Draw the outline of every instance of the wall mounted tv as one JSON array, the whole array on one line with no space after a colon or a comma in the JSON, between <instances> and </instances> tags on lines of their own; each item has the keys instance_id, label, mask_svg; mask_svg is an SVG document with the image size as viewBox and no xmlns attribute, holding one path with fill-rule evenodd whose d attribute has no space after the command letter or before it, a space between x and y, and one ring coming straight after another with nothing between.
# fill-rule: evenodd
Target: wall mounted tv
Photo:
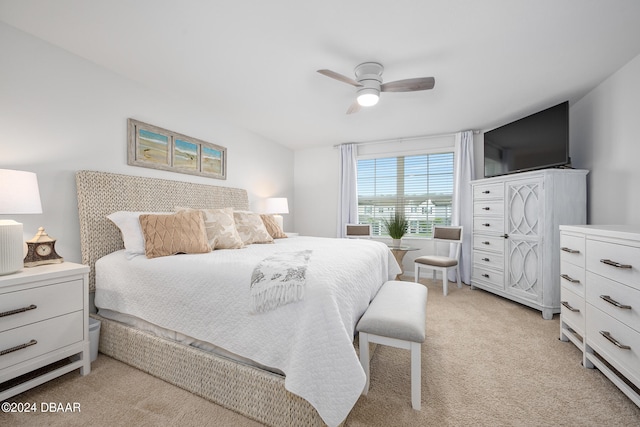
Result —
<instances>
[{"instance_id":1,"label":"wall mounted tv","mask_svg":"<svg viewBox=\"0 0 640 427\"><path fill-rule=\"evenodd\" d=\"M489 177L532 170L568 165L570 161L569 156L569 106L568 101L484 133L484 177Z\"/></svg>"}]
</instances>

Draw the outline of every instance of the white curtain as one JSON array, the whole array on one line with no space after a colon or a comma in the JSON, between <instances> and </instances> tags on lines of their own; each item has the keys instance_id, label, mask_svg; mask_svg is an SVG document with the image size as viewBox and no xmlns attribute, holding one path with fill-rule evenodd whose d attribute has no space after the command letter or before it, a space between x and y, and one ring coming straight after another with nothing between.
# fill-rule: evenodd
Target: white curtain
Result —
<instances>
[{"instance_id":1,"label":"white curtain","mask_svg":"<svg viewBox=\"0 0 640 427\"><path fill-rule=\"evenodd\" d=\"M357 184L357 148L356 144L342 144L340 147L340 160L341 164L340 175L340 188L337 236L340 237L345 237L345 224L358 223L358 207Z\"/></svg>"},{"instance_id":2,"label":"white curtain","mask_svg":"<svg viewBox=\"0 0 640 427\"><path fill-rule=\"evenodd\" d=\"M454 188L452 206L452 225L459 225L463 226L463 240L459 265L460 274L462 282L470 285L472 259L471 258L472 198L470 181L475 178L473 147L473 131L464 131L456 134L455 141ZM451 281L456 281L455 272L451 271L448 278ZM454 255L452 247L452 256Z\"/></svg>"}]
</instances>

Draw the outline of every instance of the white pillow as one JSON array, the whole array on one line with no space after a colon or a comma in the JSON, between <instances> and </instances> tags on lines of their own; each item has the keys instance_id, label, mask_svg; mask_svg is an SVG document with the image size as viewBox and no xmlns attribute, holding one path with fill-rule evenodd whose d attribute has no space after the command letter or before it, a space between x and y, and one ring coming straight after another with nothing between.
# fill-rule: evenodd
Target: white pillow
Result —
<instances>
[{"instance_id":1,"label":"white pillow","mask_svg":"<svg viewBox=\"0 0 640 427\"><path fill-rule=\"evenodd\" d=\"M138 255L145 254L145 241L139 219L140 214L173 214L170 212L141 212L120 211L107 215L107 218L113 222L120 230L125 248L125 253L128 260Z\"/></svg>"},{"instance_id":2,"label":"white pillow","mask_svg":"<svg viewBox=\"0 0 640 427\"><path fill-rule=\"evenodd\" d=\"M234 211L233 213L237 231L245 245L249 245L255 243L273 243L274 241L270 234L268 232L259 214L254 213L250 211Z\"/></svg>"}]
</instances>

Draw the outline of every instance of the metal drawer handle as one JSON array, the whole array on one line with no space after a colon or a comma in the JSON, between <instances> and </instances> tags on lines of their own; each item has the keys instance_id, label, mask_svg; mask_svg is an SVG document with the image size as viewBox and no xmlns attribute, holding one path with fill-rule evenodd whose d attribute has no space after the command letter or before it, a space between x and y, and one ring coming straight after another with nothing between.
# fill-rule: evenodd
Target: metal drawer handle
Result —
<instances>
[{"instance_id":1,"label":"metal drawer handle","mask_svg":"<svg viewBox=\"0 0 640 427\"><path fill-rule=\"evenodd\" d=\"M580 310L572 307L567 301L562 301L561 304L565 307L572 312L580 312Z\"/></svg>"},{"instance_id":2,"label":"metal drawer handle","mask_svg":"<svg viewBox=\"0 0 640 427\"><path fill-rule=\"evenodd\" d=\"M617 268L626 269L631 269L632 267L631 265L627 264L623 264L607 259L601 259L600 262Z\"/></svg>"},{"instance_id":3,"label":"metal drawer handle","mask_svg":"<svg viewBox=\"0 0 640 427\"><path fill-rule=\"evenodd\" d=\"M17 309L12 310L0 313L0 317L4 317L24 312L31 310L33 310L37 308L37 306L33 304L31 304L31 305Z\"/></svg>"},{"instance_id":4,"label":"metal drawer handle","mask_svg":"<svg viewBox=\"0 0 640 427\"><path fill-rule=\"evenodd\" d=\"M573 249L565 247L561 247L561 250L572 254L577 254L581 252L578 250Z\"/></svg>"},{"instance_id":5,"label":"metal drawer handle","mask_svg":"<svg viewBox=\"0 0 640 427\"><path fill-rule=\"evenodd\" d=\"M571 278L571 277L566 274L561 274L560 277L572 283L580 283L580 281L576 279Z\"/></svg>"},{"instance_id":6,"label":"metal drawer handle","mask_svg":"<svg viewBox=\"0 0 640 427\"><path fill-rule=\"evenodd\" d=\"M490 227L490 223L483 223L482 225L486 227Z\"/></svg>"},{"instance_id":7,"label":"metal drawer handle","mask_svg":"<svg viewBox=\"0 0 640 427\"><path fill-rule=\"evenodd\" d=\"M490 260L491 259L484 257L486 258L482 258L482 261L489 262Z\"/></svg>"},{"instance_id":8,"label":"metal drawer handle","mask_svg":"<svg viewBox=\"0 0 640 427\"><path fill-rule=\"evenodd\" d=\"M0 356L1 356L26 348L33 345L37 344L36 340L33 339L28 342L11 348L0 351Z\"/></svg>"},{"instance_id":9,"label":"metal drawer handle","mask_svg":"<svg viewBox=\"0 0 640 427\"><path fill-rule=\"evenodd\" d=\"M490 207L484 207L481 209L488 211L490 210Z\"/></svg>"},{"instance_id":10,"label":"metal drawer handle","mask_svg":"<svg viewBox=\"0 0 640 427\"><path fill-rule=\"evenodd\" d=\"M631 348L630 346L622 344L612 337L608 331L599 331L599 333L616 346L621 349L628 350L632 349Z\"/></svg>"},{"instance_id":11,"label":"metal drawer handle","mask_svg":"<svg viewBox=\"0 0 640 427\"><path fill-rule=\"evenodd\" d=\"M490 194L490 190L485 190L481 192L484 194Z\"/></svg>"},{"instance_id":12,"label":"metal drawer handle","mask_svg":"<svg viewBox=\"0 0 640 427\"><path fill-rule=\"evenodd\" d=\"M483 273L482 276L486 278L489 278L490 277L489 274Z\"/></svg>"},{"instance_id":13,"label":"metal drawer handle","mask_svg":"<svg viewBox=\"0 0 640 427\"><path fill-rule=\"evenodd\" d=\"M490 245L490 242L488 241L483 241L482 244L486 245Z\"/></svg>"},{"instance_id":14,"label":"metal drawer handle","mask_svg":"<svg viewBox=\"0 0 640 427\"><path fill-rule=\"evenodd\" d=\"M600 295L600 298L609 303L619 308L624 309L630 309L633 308L629 305L624 305L612 299L610 296L606 295Z\"/></svg>"}]
</instances>

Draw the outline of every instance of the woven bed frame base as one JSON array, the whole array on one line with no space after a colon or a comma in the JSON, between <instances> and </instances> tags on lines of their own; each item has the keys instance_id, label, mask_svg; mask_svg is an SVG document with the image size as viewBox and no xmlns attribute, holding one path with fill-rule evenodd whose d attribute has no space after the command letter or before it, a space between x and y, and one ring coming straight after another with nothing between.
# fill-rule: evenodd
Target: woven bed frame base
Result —
<instances>
[{"instance_id":1,"label":"woven bed frame base","mask_svg":"<svg viewBox=\"0 0 640 427\"><path fill-rule=\"evenodd\" d=\"M191 347L167 340L92 313L91 317L101 321L99 351L107 355L231 410L270 426L321 426L325 425L315 409L305 400L287 391L284 387L284 377L249 366Z\"/></svg>"}]
</instances>

